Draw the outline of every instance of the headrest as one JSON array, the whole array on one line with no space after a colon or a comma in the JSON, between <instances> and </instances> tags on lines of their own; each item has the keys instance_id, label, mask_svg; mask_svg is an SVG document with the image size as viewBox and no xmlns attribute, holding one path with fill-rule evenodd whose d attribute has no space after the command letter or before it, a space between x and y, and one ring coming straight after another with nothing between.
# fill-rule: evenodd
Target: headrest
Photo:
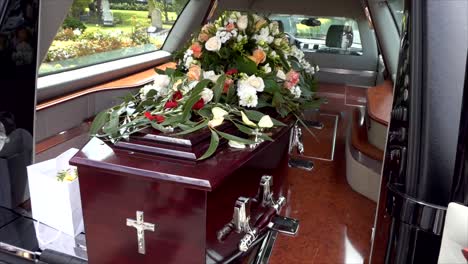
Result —
<instances>
[{"instance_id":1,"label":"headrest","mask_svg":"<svg viewBox=\"0 0 468 264\"><path fill-rule=\"evenodd\" d=\"M351 26L343 25L331 25L328 30L326 38L326 46L332 48L347 48L351 46L353 42L353 34ZM343 41L345 37L347 41Z\"/></svg>"}]
</instances>

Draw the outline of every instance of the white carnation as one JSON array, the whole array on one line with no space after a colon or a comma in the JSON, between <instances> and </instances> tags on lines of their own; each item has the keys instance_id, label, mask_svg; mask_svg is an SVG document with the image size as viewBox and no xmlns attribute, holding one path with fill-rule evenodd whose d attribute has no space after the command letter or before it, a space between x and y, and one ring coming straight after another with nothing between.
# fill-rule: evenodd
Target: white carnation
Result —
<instances>
[{"instance_id":1,"label":"white carnation","mask_svg":"<svg viewBox=\"0 0 468 264\"><path fill-rule=\"evenodd\" d=\"M213 99L213 92L212 90L208 88L204 88L202 92L200 93L201 97L206 105L208 103Z\"/></svg>"},{"instance_id":2,"label":"white carnation","mask_svg":"<svg viewBox=\"0 0 468 264\"><path fill-rule=\"evenodd\" d=\"M220 50L222 44L220 39L218 37L214 36L209 39L208 40L205 44L205 48L209 51L214 51L216 52Z\"/></svg>"},{"instance_id":3,"label":"white carnation","mask_svg":"<svg viewBox=\"0 0 468 264\"><path fill-rule=\"evenodd\" d=\"M291 88L290 91L291 93L294 97L295 98L297 99L300 98L301 94L301 90L299 86L295 86Z\"/></svg>"},{"instance_id":4,"label":"white carnation","mask_svg":"<svg viewBox=\"0 0 468 264\"><path fill-rule=\"evenodd\" d=\"M254 87L244 86L243 87L239 87L238 89L239 103L240 106L251 107L256 107L258 103L258 99L257 92Z\"/></svg>"}]
</instances>

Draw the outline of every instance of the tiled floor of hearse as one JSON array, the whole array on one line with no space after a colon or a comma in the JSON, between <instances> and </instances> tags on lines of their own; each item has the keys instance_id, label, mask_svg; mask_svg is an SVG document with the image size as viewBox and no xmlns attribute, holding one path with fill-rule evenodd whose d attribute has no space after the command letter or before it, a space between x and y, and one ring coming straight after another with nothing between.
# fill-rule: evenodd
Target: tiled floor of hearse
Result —
<instances>
[{"instance_id":1,"label":"tiled floor of hearse","mask_svg":"<svg viewBox=\"0 0 468 264\"><path fill-rule=\"evenodd\" d=\"M288 177L289 191L288 197L289 201L288 206L284 212L289 216L301 220L298 237L279 236L269 262L273 264L316 263L366 263L370 252L371 229L373 225L376 203L353 191L346 180L345 139L348 118L354 106L349 103L349 98L353 98L357 102L365 104L365 91L360 88L337 86L332 87L323 85L321 90L324 97L328 98L329 103L321 108L321 113L339 116L338 122L335 152L333 162L320 159L311 159L316 167L310 172L298 169L290 169ZM314 130L319 142L306 132L303 133L306 148L315 147L315 150L306 150L307 156L321 156L330 153L332 141L330 139L330 134L335 126L328 115L320 115L325 125L324 131Z\"/></svg>"}]
</instances>

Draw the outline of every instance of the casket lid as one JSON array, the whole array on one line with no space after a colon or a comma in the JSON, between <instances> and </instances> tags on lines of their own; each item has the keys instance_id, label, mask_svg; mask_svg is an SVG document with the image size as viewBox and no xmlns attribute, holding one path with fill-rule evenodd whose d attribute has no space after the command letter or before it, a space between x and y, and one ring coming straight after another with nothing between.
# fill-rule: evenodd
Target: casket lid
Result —
<instances>
[{"instance_id":1,"label":"casket lid","mask_svg":"<svg viewBox=\"0 0 468 264\"><path fill-rule=\"evenodd\" d=\"M168 152L181 149L192 154L199 152L209 144L210 132L206 131L183 137L171 138L152 131L139 135L126 143L133 144L132 148L125 146L108 144L96 138L92 139L70 160L70 164L80 167L84 167L130 177L140 177L185 185L186 187L211 191L215 189L224 179L251 159L273 144L281 144L276 140L288 133L291 125L284 127L280 127L272 130L271 137L274 141L265 141L252 149L248 148L240 150L231 148L226 145L220 145L216 154L206 160L198 161L184 157L150 151L156 147ZM176 141L176 145L167 141L171 140Z\"/></svg>"}]
</instances>

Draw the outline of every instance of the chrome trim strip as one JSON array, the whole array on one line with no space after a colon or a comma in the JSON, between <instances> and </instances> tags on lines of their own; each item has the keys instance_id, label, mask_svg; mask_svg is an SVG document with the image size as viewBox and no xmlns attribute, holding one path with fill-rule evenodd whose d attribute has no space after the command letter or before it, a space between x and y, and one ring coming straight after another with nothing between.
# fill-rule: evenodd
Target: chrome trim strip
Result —
<instances>
[{"instance_id":1,"label":"chrome trim strip","mask_svg":"<svg viewBox=\"0 0 468 264\"><path fill-rule=\"evenodd\" d=\"M159 135L149 134L147 134L142 137L142 138L148 140L156 141L161 142L170 143L178 145L189 146L189 147L192 146L191 142L190 140L172 137Z\"/></svg>"},{"instance_id":2,"label":"chrome trim strip","mask_svg":"<svg viewBox=\"0 0 468 264\"><path fill-rule=\"evenodd\" d=\"M345 75L356 75L362 77L366 77L373 78L377 76L377 72L373 71L365 70L353 70L349 69L333 68L323 68L321 67L319 72L323 72L330 73Z\"/></svg>"},{"instance_id":3,"label":"chrome trim strip","mask_svg":"<svg viewBox=\"0 0 468 264\"><path fill-rule=\"evenodd\" d=\"M268 235L263 242L258 254L256 258L253 263L254 264L268 264L273 250L274 245L276 241L278 233L277 231L270 231Z\"/></svg>"}]
</instances>

